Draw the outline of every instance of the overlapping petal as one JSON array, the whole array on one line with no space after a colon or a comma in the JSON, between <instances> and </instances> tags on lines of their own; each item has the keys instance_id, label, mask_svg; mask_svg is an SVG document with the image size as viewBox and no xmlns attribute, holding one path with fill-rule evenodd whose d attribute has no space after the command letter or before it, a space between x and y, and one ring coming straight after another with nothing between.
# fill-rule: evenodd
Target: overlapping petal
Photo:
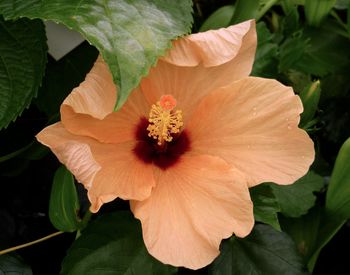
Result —
<instances>
[{"instance_id":1,"label":"overlapping petal","mask_svg":"<svg viewBox=\"0 0 350 275\"><path fill-rule=\"evenodd\" d=\"M144 240L147 248L151 255L163 262L178 266L185 266L193 269L197 269L209 264L219 253L219 246L222 239L230 237L233 232L238 236L243 237L249 234L254 224L253 211L248 189L243 178L238 171L232 170L230 166L219 158L210 156L200 155L202 156L184 156L176 166L164 171L158 171L157 184L149 198L143 201L132 201L131 206L135 216L141 220Z\"/></svg>"},{"instance_id":2,"label":"overlapping petal","mask_svg":"<svg viewBox=\"0 0 350 275\"><path fill-rule=\"evenodd\" d=\"M178 102L178 108L182 109L185 115L185 122L190 116L193 110L203 97L212 91L220 87L228 85L234 81L240 79L249 75L253 65L256 47L256 38L255 25L254 21L248 21L241 24L217 31L209 31L205 33L192 35L179 39L169 53L163 60L159 60L156 66L150 70L149 74L141 83L142 91L150 104L158 101L161 95L170 94L174 96ZM216 66L208 67L204 65L214 62L217 58L221 62L227 61ZM199 48L207 52L197 55L192 55L195 48ZM187 65L184 60L189 60ZM170 61L169 56L173 56Z\"/></svg>"},{"instance_id":3,"label":"overlapping petal","mask_svg":"<svg viewBox=\"0 0 350 275\"><path fill-rule=\"evenodd\" d=\"M204 98L191 119L187 128L190 134L192 142L192 151L202 154L208 154L219 156L237 168L246 175L249 187L269 180L281 184L291 184L306 173L314 158L314 150L312 141L304 131L298 128L299 119L303 108L299 97L294 94L292 89L283 85L276 81L267 79L248 77L216 91Z\"/></svg>"},{"instance_id":4,"label":"overlapping petal","mask_svg":"<svg viewBox=\"0 0 350 275\"><path fill-rule=\"evenodd\" d=\"M189 35L174 41L172 49L168 51L167 55L161 59L167 62L179 66L187 66L192 67L200 64L206 67L218 66L234 59L238 54L242 54L242 50L246 51L251 49L249 48L256 45L250 44L246 45L243 41L245 36L254 35L255 23L252 19L238 24L225 28ZM255 47L254 49L253 58L255 51Z\"/></svg>"},{"instance_id":5,"label":"overlapping petal","mask_svg":"<svg viewBox=\"0 0 350 275\"><path fill-rule=\"evenodd\" d=\"M74 135L69 132L63 127L62 123L56 123L46 128L37 135L37 139L51 149L62 163L72 172L79 182L83 184L88 191L88 195L91 203L91 211L96 213L103 203L109 202L117 198L141 200L147 198L150 194L152 188L155 184L153 175L152 166L138 161L132 152L135 142L127 142L120 144L103 144L91 138Z\"/></svg>"},{"instance_id":6,"label":"overlapping petal","mask_svg":"<svg viewBox=\"0 0 350 275\"><path fill-rule=\"evenodd\" d=\"M118 143L133 140L135 135L135 128L141 116L147 116L150 106L145 99L142 93L137 89L132 93L127 102L119 112L113 112L116 99L117 91L108 67L101 57L99 57L91 70L86 77L85 81L81 83L79 87L75 88L70 95L66 98L61 107L61 119L65 128L73 134L92 137L102 142L109 143Z\"/></svg>"}]
</instances>

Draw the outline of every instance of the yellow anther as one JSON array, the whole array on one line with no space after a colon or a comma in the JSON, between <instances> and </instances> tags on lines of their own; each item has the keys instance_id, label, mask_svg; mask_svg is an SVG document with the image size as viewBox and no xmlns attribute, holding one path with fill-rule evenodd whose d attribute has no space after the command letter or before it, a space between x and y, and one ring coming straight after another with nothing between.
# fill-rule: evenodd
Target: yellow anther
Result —
<instances>
[{"instance_id":1,"label":"yellow anther","mask_svg":"<svg viewBox=\"0 0 350 275\"><path fill-rule=\"evenodd\" d=\"M173 111L173 109L176 105L176 100L172 96L168 95L166 96L162 96L160 101L152 105L150 112L148 121L150 123L147 128L149 132L148 136L158 140L157 144L161 146L166 142L171 142L173 139L172 134L180 133L180 129L183 125L182 116L182 111L180 110Z\"/></svg>"}]
</instances>

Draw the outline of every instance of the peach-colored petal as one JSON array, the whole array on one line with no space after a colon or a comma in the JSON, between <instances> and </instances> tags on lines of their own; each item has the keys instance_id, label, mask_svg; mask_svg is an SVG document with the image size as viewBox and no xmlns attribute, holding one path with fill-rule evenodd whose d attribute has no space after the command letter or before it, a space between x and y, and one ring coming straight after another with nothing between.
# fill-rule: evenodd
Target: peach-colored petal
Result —
<instances>
[{"instance_id":1,"label":"peach-colored petal","mask_svg":"<svg viewBox=\"0 0 350 275\"><path fill-rule=\"evenodd\" d=\"M173 96L177 101L177 108L183 109L185 123L190 116L195 106L199 103L202 98L213 90L223 86L228 85L237 80L245 77L249 75L251 71L254 59L256 47L256 39L255 24L252 20L243 24L244 28L250 27L247 31L242 33L237 42L241 47L232 46L237 52L225 63L217 66L209 67L204 67L202 63L194 67L178 66L167 62L163 60L159 60L156 66L150 70L149 75L141 81L141 88L150 105L156 103L162 95L169 94ZM210 47L219 42L215 39L214 44L206 45L202 45L203 48ZM231 28L235 31L235 26ZM212 39L212 34L208 36Z\"/></svg>"},{"instance_id":2,"label":"peach-colored petal","mask_svg":"<svg viewBox=\"0 0 350 275\"><path fill-rule=\"evenodd\" d=\"M205 67L217 66L225 63L236 57L242 47L246 47L246 45L242 45L243 38L252 30L255 30L255 20L250 20L226 28L222 28L218 30L213 30L201 33L192 34L181 38L173 42L173 47L162 59L172 64L180 66L196 66L201 64ZM249 58L254 58L254 55Z\"/></svg>"},{"instance_id":3,"label":"peach-colored petal","mask_svg":"<svg viewBox=\"0 0 350 275\"><path fill-rule=\"evenodd\" d=\"M183 266L193 269L197 269L208 265L219 253L219 246L222 239L230 237L234 233L238 236L243 237L249 234L254 224L252 203L251 203L248 189L243 178L220 158L202 155L203 156L184 156L178 164L172 168L157 173L157 184L148 199L143 201L131 201L131 207L135 217L141 220L144 240L149 253L162 262L176 266Z\"/></svg>"},{"instance_id":4,"label":"peach-colored petal","mask_svg":"<svg viewBox=\"0 0 350 275\"><path fill-rule=\"evenodd\" d=\"M76 113L87 114L95 118L102 119L112 112L117 98L117 92L116 87L113 82L112 76L107 65L103 60L101 56L99 56L90 72L87 75L84 81L78 87L74 89L68 97L64 100L63 104L66 105L71 106Z\"/></svg>"},{"instance_id":5,"label":"peach-colored petal","mask_svg":"<svg viewBox=\"0 0 350 275\"><path fill-rule=\"evenodd\" d=\"M79 135L91 137L105 143L119 143L133 140L135 137L135 129L140 120L141 117L148 117L148 114L150 107L147 101L139 90L135 90L130 96L128 100L121 110L108 114L105 118L101 119L95 118L87 114L76 113L70 106L63 104L61 107L61 116L62 122L67 130L76 135Z\"/></svg>"},{"instance_id":6,"label":"peach-colored petal","mask_svg":"<svg viewBox=\"0 0 350 275\"><path fill-rule=\"evenodd\" d=\"M48 146L57 157L61 163L63 163L72 173L76 178L80 182L87 188L92 185L93 180L96 174L101 168L101 167L96 161L92 153L89 145L85 139L74 136L64 129L63 124L59 122L45 128L36 136L37 140L46 146Z\"/></svg>"},{"instance_id":7,"label":"peach-colored petal","mask_svg":"<svg viewBox=\"0 0 350 275\"><path fill-rule=\"evenodd\" d=\"M151 189L155 186L152 164L140 161L133 152L135 145L136 144L132 142L113 145L102 145L97 148L98 152L97 160L101 164L102 168L96 175L94 183L88 191L89 198L92 204L90 210L93 212L97 212L102 204L109 202L118 197L127 200L131 199L136 200L143 200L149 197L151 193Z\"/></svg>"},{"instance_id":8,"label":"peach-colored petal","mask_svg":"<svg viewBox=\"0 0 350 275\"><path fill-rule=\"evenodd\" d=\"M201 154L209 154L219 156L238 169L246 175L249 187L264 182L270 181L280 184L291 184L306 173L314 159L314 152L313 143L305 131L298 128L300 114L303 110L302 104L298 96L294 94L292 88L285 86L274 80L252 77L248 77L216 91L205 97L191 119L187 128L191 137L191 147L194 152Z\"/></svg>"},{"instance_id":9,"label":"peach-colored petal","mask_svg":"<svg viewBox=\"0 0 350 275\"><path fill-rule=\"evenodd\" d=\"M92 69L86 77L85 81L81 83L79 87L75 88L69 96L65 100L61 106L61 116L62 122L67 130L76 135L92 137L102 142L109 143L118 143L133 140L135 127L139 121L140 117L147 116L150 108L142 93L137 88L133 91L127 102L121 110L117 112L112 112L116 101L116 87L113 82L110 72L106 64L100 56L95 63Z\"/></svg>"},{"instance_id":10,"label":"peach-colored petal","mask_svg":"<svg viewBox=\"0 0 350 275\"><path fill-rule=\"evenodd\" d=\"M91 138L74 135L67 131L60 122L47 127L37 135L37 139L42 143L50 148L58 158L88 190L88 194L91 204L91 211L96 213L102 204L113 200L117 198L141 200L147 198L150 194L152 188L155 184L152 167L150 164L145 164L136 159L133 150L136 142L129 142L118 144L103 144Z\"/></svg>"}]
</instances>

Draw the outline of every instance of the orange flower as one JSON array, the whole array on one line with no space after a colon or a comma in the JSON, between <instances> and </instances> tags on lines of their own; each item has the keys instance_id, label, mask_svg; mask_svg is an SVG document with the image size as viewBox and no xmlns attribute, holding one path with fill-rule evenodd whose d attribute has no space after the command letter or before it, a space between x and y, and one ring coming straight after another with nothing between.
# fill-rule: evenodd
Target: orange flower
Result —
<instances>
[{"instance_id":1,"label":"orange flower","mask_svg":"<svg viewBox=\"0 0 350 275\"><path fill-rule=\"evenodd\" d=\"M254 224L252 203L247 188L269 180L279 184L290 184L306 173L314 158L313 143L305 132L298 128L302 104L291 88L273 80L247 76L251 73L256 47L255 21L247 21L225 29L190 35L174 42L173 47L165 57L161 58L131 95L121 111L113 112L116 96L116 89L107 65L99 57L85 81L66 98L61 107L61 121L44 129L37 137L39 141L49 147L87 189L92 212L97 212L102 205L119 197L130 201L133 213L142 223L144 241L149 253L164 263L196 269L209 264L218 255L221 240L234 234L242 238L249 234Z\"/></svg>"}]
</instances>

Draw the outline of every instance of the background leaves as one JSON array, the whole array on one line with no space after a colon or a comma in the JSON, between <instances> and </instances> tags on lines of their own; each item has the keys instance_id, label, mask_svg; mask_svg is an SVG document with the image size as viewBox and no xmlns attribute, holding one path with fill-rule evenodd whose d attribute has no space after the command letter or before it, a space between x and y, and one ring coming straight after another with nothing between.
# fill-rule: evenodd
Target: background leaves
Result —
<instances>
[{"instance_id":1,"label":"background leaves","mask_svg":"<svg viewBox=\"0 0 350 275\"><path fill-rule=\"evenodd\" d=\"M0 14L0 38L1 36L0 50L0 129L5 127L19 115L21 114L24 109L30 105L32 98L36 95L44 73L46 60L46 53L47 49L45 32L43 24L40 20L33 20L23 19L15 21L4 21Z\"/></svg>"},{"instance_id":2,"label":"background leaves","mask_svg":"<svg viewBox=\"0 0 350 275\"><path fill-rule=\"evenodd\" d=\"M5 275L15 275L19 274L24 275L31 275L33 274L29 266L23 262L23 261L19 256L11 255L1 255L0 258L0 274Z\"/></svg>"},{"instance_id":3,"label":"background leaves","mask_svg":"<svg viewBox=\"0 0 350 275\"><path fill-rule=\"evenodd\" d=\"M248 274L257 275L261 274L278 275L282 274L289 275L296 275L307 274L304 269L302 259L296 249L294 242L285 233L277 231L266 225L256 225L250 235L244 239L232 238L222 244L222 250L220 255L213 263L210 274L217 275L232 274L239 275Z\"/></svg>"},{"instance_id":4,"label":"background leaves","mask_svg":"<svg viewBox=\"0 0 350 275\"><path fill-rule=\"evenodd\" d=\"M165 275L177 273L175 268L162 264L149 255L144 245L142 237L141 228L139 222L134 218L130 212L121 212L105 215L93 222L83 231L82 235L73 245L68 251L68 253L63 262L61 273L63 275L77 275L84 274L95 275L106 274L122 275L140 274Z\"/></svg>"},{"instance_id":5,"label":"background leaves","mask_svg":"<svg viewBox=\"0 0 350 275\"><path fill-rule=\"evenodd\" d=\"M315 204L316 198L314 192L320 191L324 184L324 181L322 177L310 171L308 174L301 178L291 185L281 186L273 184L271 187L276 198L281 208L281 212L285 215L291 217L297 217L307 213L310 208Z\"/></svg>"}]
</instances>

